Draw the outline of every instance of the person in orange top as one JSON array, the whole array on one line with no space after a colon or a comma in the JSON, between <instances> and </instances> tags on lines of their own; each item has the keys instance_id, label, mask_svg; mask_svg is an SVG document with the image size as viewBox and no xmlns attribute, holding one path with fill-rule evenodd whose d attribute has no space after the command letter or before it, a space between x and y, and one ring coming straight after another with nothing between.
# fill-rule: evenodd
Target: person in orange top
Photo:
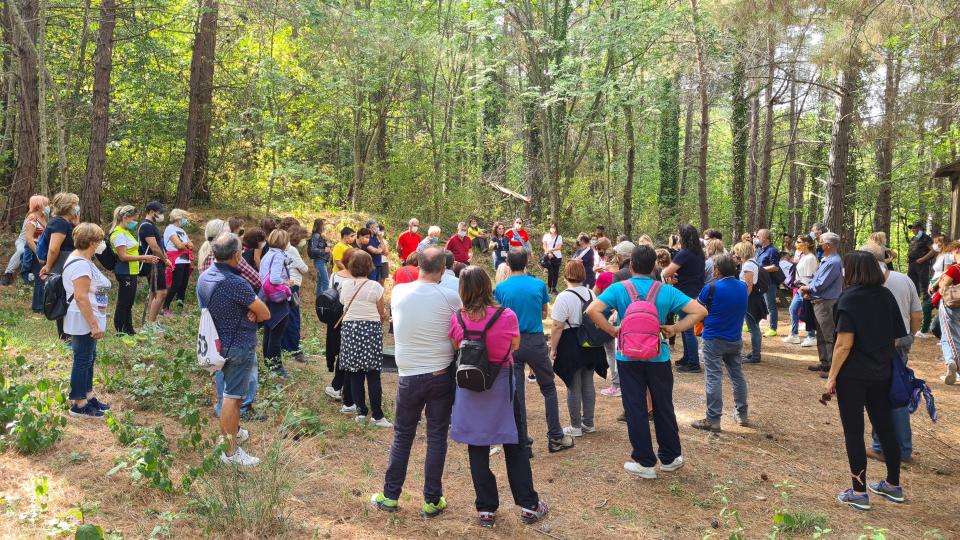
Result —
<instances>
[{"instance_id":1,"label":"person in orange top","mask_svg":"<svg viewBox=\"0 0 960 540\"><path fill-rule=\"evenodd\" d=\"M422 238L418 233L419 221L417 218L412 218L408 223L408 230L399 235L397 242L397 249L401 261L405 261L410 254L416 252L418 246Z\"/></svg>"}]
</instances>

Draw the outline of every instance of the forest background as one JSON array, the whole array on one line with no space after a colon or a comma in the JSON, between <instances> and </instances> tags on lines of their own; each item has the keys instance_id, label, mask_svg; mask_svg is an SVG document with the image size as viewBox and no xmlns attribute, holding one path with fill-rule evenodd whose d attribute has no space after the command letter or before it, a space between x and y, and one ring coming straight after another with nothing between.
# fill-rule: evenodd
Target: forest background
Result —
<instances>
[{"instance_id":1,"label":"forest background","mask_svg":"<svg viewBox=\"0 0 960 540\"><path fill-rule=\"evenodd\" d=\"M3 223L18 229L31 193L80 192L84 220L104 221L114 205L160 199L181 207L208 206L305 215L325 207L374 212L396 227L412 216L447 226L473 215L484 223L521 214L539 225L554 218L568 234L603 222L617 234L666 233L683 221L732 233L768 226L779 232L801 233L817 220L842 233L847 248L875 229L890 233L895 245L903 240L907 222L925 218L931 226L944 225L949 215L949 184L930 175L937 166L956 160L960 101L960 0L352 0L4 0L0 26L3 41L0 92L0 194L4 194Z\"/></svg>"}]
</instances>

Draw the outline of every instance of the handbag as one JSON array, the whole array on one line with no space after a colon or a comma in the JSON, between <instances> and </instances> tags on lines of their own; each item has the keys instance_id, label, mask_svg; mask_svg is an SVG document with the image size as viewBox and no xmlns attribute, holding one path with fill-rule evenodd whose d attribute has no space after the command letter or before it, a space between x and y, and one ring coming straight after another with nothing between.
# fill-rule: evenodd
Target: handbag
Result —
<instances>
[{"instance_id":1,"label":"handbag","mask_svg":"<svg viewBox=\"0 0 960 540\"><path fill-rule=\"evenodd\" d=\"M334 328L338 328L340 326L349 310L350 307L357 296L362 289L370 280L364 280L354 293L353 295L344 309L338 321L335 323Z\"/></svg>"},{"instance_id":2,"label":"handbag","mask_svg":"<svg viewBox=\"0 0 960 540\"><path fill-rule=\"evenodd\" d=\"M960 308L960 284L955 283L950 286L940 291L941 302L948 307L952 309ZM960 264L958 264L957 267L960 268Z\"/></svg>"},{"instance_id":3,"label":"handbag","mask_svg":"<svg viewBox=\"0 0 960 540\"><path fill-rule=\"evenodd\" d=\"M290 288L286 283L274 284L270 281L268 273L268 278L262 282L262 291L269 302L282 302L290 300L292 296L292 292ZM270 265L272 266L277 257L276 256L270 261Z\"/></svg>"},{"instance_id":4,"label":"handbag","mask_svg":"<svg viewBox=\"0 0 960 540\"><path fill-rule=\"evenodd\" d=\"M552 253L552 251L548 253L546 252L540 257L539 264L540 266L546 269L551 265L551 260L554 258L549 256L549 253ZM553 242L552 249L556 248L557 242L560 238L559 233Z\"/></svg>"}]
</instances>

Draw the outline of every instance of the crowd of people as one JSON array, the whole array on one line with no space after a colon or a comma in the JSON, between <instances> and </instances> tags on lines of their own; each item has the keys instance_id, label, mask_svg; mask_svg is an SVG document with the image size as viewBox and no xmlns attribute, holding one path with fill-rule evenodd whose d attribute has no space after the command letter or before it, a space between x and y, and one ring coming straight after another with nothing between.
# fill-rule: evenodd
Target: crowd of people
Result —
<instances>
[{"instance_id":1,"label":"crowd of people","mask_svg":"<svg viewBox=\"0 0 960 540\"><path fill-rule=\"evenodd\" d=\"M445 242L440 226L428 226L424 236L415 217L393 243L376 219L329 234L324 220L315 219L309 232L296 218L266 219L248 229L241 219L209 219L203 226L203 242L197 251L186 229L200 225L198 215L154 201L144 207L118 206L108 231L93 223L81 223L77 195L34 196L7 273L18 272L34 289L32 309L44 312L45 281L58 274L68 299L67 312L56 320L58 336L70 343L74 358L70 382L70 415L100 418L110 406L98 400L93 387L97 342L105 334L112 272L117 285L114 330L124 336L137 332L133 313L140 276L146 279L149 292L142 319L143 331L163 332L164 320L182 309L195 268L197 303L211 315L226 363L215 373L221 433L228 445L220 460L241 467L260 462L241 448L250 433L239 424L267 417L256 407L260 358L275 377L289 377L284 353L296 362L309 361L302 349L301 288L311 269L300 252L304 247L316 278L316 314L326 326L325 359L333 381L323 391L358 423L394 431L383 488L370 501L379 510L397 512L415 435L421 422L428 432L421 516L434 517L448 507L441 482L449 438L467 446L479 524L493 526L500 501L489 458L502 451L513 498L524 524L538 523L550 511L535 489L531 464L535 444L526 409L526 383L536 384L544 401L547 452L564 452L600 429L595 414L597 396L621 399L631 452L624 472L645 480L678 470L685 464L673 397L674 376L704 373L705 411L690 427L713 432L722 431L724 367L733 386L733 423L750 426L749 386L744 366L763 362L763 339L779 336L778 305L786 306L790 321L786 344L817 348L818 363L808 367L825 379L824 401L836 394L853 482L837 499L857 509L868 510L870 493L898 503L904 500L898 472L913 452L908 407L893 407L887 396L896 361L907 363L913 339L939 336L949 385L955 384L960 344L960 266L954 258L960 244L926 232L923 222L913 225L906 275L892 269L897 256L881 233L841 258L840 236L819 224L797 238L785 234L778 250L767 228L748 233L728 247L719 231L683 224L660 245L649 237L608 239L603 226L565 241L556 222L548 224L538 246L522 218L482 230L477 219L460 222ZM467 346L482 349L491 379L484 391L458 385L459 356ZM384 411L381 380L385 333L392 333L399 378L394 411ZM887 476L879 482L866 482L867 457L886 462ZM562 421L556 379L566 386L567 422ZM873 426L873 447L863 446L865 409ZM684 351L674 365L671 355L677 335ZM389 261L394 249L402 265L391 273ZM610 381L599 393L595 376ZM536 277L535 264L542 268L546 281ZM494 268L479 265L489 256Z\"/></svg>"}]
</instances>

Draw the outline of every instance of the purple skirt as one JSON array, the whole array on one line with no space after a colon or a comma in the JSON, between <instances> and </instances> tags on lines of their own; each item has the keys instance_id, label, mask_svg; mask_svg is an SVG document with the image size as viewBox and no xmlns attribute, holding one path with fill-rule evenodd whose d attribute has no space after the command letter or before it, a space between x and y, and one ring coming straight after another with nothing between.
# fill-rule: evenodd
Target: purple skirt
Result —
<instances>
[{"instance_id":1,"label":"purple skirt","mask_svg":"<svg viewBox=\"0 0 960 540\"><path fill-rule=\"evenodd\" d=\"M450 437L455 441L464 444L483 446L502 444L516 444L518 440L518 432L515 418L511 382L513 371L513 365L505 365L500 370L492 387L484 392L475 392L457 387L452 413Z\"/></svg>"}]
</instances>

